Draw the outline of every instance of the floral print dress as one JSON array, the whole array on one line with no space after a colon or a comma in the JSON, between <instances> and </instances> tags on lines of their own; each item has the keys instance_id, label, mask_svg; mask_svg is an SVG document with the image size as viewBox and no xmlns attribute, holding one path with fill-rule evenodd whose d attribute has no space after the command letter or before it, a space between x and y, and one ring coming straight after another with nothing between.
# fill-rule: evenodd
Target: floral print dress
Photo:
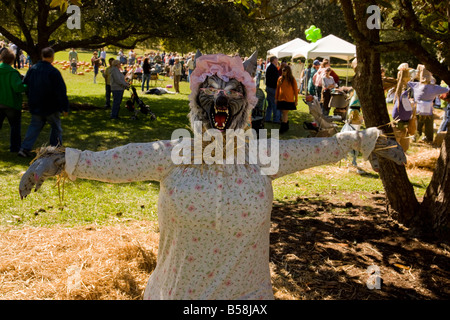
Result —
<instances>
[{"instance_id":1,"label":"floral print dress","mask_svg":"<svg viewBox=\"0 0 450 320\"><path fill-rule=\"evenodd\" d=\"M273 179L307 168L340 160L352 149L360 150L366 158L373 149L379 133L376 128L357 133L353 132L340 133L330 138L316 138L279 141L279 171L275 174L265 176L263 166L256 164L221 164L175 165L171 157L172 150L179 141L160 141L148 143L135 143L100 152L84 151L66 148L66 171L71 179L80 178L118 183L134 181L154 180L160 182L160 191L158 203L158 219L160 234L157 265L150 277L144 295L144 299L273 299L269 265L269 245L270 223L273 195L271 183ZM266 152L270 150L269 142Z\"/></svg>"}]
</instances>

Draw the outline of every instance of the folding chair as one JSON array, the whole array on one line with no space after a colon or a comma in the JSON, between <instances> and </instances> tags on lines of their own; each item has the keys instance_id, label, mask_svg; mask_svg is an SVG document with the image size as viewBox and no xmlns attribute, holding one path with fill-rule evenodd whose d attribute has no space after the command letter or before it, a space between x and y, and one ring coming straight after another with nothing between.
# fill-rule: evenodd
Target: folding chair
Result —
<instances>
[{"instance_id":1,"label":"folding chair","mask_svg":"<svg viewBox=\"0 0 450 320\"><path fill-rule=\"evenodd\" d=\"M152 86L152 81L154 81L154 85L156 88L158 81L161 87L164 81L165 80L160 78L158 73L151 73L150 80L150 86Z\"/></svg>"},{"instance_id":2,"label":"folding chair","mask_svg":"<svg viewBox=\"0 0 450 320\"><path fill-rule=\"evenodd\" d=\"M309 106L309 112L313 117L315 121L316 125L315 129L311 130L307 128L307 124L305 122L304 125L305 129L309 130L312 137L330 137L338 132L336 124L332 123L335 117L329 116L324 116L321 109L318 99L315 97L310 96L311 98L304 99L304 102Z\"/></svg>"}]
</instances>

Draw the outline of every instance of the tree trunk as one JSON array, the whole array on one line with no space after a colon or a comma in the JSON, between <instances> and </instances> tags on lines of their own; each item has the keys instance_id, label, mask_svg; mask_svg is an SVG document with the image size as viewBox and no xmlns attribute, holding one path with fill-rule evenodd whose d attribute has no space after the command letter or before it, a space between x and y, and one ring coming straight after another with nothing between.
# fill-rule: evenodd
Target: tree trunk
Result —
<instances>
[{"instance_id":1,"label":"tree trunk","mask_svg":"<svg viewBox=\"0 0 450 320\"><path fill-rule=\"evenodd\" d=\"M30 51L25 50L30 56L32 63L32 64L36 64L40 59L41 61L41 56L40 51L43 49L37 46L33 46L33 48L29 50Z\"/></svg>"},{"instance_id":2,"label":"tree trunk","mask_svg":"<svg viewBox=\"0 0 450 320\"><path fill-rule=\"evenodd\" d=\"M357 54L358 65L355 77L355 88L361 103L363 116L367 127L380 127L386 135L393 135L392 129L389 125L390 119L387 109L384 92L382 84L381 72L380 53L375 50L369 45L367 41L362 41L356 36ZM387 199L387 209L394 219L407 226L415 225L419 215L419 204L415 195L413 187L408 178L405 167L397 165L392 162L380 159L380 175L385 191ZM379 42L379 30L375 29L368 29L364 18L353 19L353 23L349 24L349 30L352 35L356 32L364 35L365 40L369 40ZM367 17L366 10L371 3L367 1L355 1L355 12L353 17ZM349 12L346 12L346 20L347 20ZM352 27L357 29L352 31Z\"/></svg>"},{"instance_id":3,"label":"tree trunk","mask_svg":"<svg viewBox=\"0 0 450 320\"><path fill-rule=\"evenodd\" d=\"M450 237L450 135L447 133L441 147L440 155L438 159L437 164L430 183L426 191L421 207L421 219L425 228L425 231L430 232L440 237Z\"/></svg>"}]
</instances>

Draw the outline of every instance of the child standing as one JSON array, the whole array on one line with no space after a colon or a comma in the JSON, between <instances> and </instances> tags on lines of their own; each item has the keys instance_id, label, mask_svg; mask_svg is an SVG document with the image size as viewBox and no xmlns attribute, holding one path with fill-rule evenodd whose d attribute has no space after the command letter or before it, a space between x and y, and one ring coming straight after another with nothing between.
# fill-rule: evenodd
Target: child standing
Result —
<instances>
[{"instance_id":1,"label":"child standing","mask_svg":"<svg viewBox=\"0 0 450 320\"><path fill-rule=\"evenodd\" d=\"M77 74L77 63L75 58L73 58L71 62L71 66L72 74Z\"/></svg>"}]
</instances>

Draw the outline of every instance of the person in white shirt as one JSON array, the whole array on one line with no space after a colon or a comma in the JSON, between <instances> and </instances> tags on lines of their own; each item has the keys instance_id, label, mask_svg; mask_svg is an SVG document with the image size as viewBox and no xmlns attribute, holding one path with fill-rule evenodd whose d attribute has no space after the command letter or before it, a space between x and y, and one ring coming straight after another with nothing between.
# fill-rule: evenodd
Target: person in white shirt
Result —
<instances>
[{"instance_id":1,"label":"person in white shirt","mask_svg":"<svg viewBox=\"0 0 450 320\"><path fill-rule=\"evenodd\" d=\"M321 80L322 93L323 105L323 114L327 116L329 115L330 109L329 102L330 104L331 94L331 90L335 88L336 84L333 77L331 75L331 68L327 67L329 68L326 68L323 76Z\"/></svg>"},{"instance_id":2,"label":"person in white shirt","mask_svg":"<svg viewBox=\"0 0 450 320\"><path fill-rule=\"evenodd\" d=\"M106 52L104 48L102 48L100 53L100 57L102 65L102 66L106 66Z\"/></svg>"},{"instance_id":3,"label":"person in white shirt","mask_svg":"<svg viewBox=\"0 0 450 320\"><path fill-rule=\"evenodd\" d=\"M195 56L193 55L191 55L190 60L189 58L187 62L186 63L186 68L188 72L188 82L190 82L190 76L194 69L194 62Z\"/></svg>"}]
</instances>

